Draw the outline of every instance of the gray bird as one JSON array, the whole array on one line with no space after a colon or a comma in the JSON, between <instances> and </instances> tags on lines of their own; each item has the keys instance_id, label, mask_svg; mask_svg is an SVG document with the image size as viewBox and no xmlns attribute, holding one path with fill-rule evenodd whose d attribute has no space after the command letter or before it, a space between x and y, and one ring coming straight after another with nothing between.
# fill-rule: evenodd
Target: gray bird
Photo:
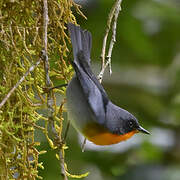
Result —
<instances>
[{"instance_id":1,"label":"gray bird","mask_svg":"<svg viewBox=\"0 0 180 180\"><path fill-rule=\"evenodd\" d=\"M73 126L85 136L90 141L97 145L106 145L115 144L120 142L129 138L136 133L140 132L144 133L149 134L149 132L140 126L137 119L133 115L127 111L119 107L112 103L103 87L93 73L90 66L90 55L91 51L92 41L91 33L86 30L82 30L79 26L69 23L68 28L70 34L73 51L74 61L71 63L75 71L75 75L74 76L68 85L66 93L67 97L67 106L69 117L72 122Z\"/></svg>"}]
</instances>

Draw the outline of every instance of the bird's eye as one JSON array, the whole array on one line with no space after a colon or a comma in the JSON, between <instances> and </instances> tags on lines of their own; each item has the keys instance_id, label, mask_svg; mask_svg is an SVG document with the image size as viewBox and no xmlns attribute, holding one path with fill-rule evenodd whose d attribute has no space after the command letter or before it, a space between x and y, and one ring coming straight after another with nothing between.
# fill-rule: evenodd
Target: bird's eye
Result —
<instances>
[{"instance_id":1,"label":"bird's eye","mask_svg":"<svg viewBox=\"0 0 180 180\"><path fill-rule=\"evenodd\" d=\"M129 125L132 129L133 125L133 121L129 121Z\"/></svg>"}]
</instances>

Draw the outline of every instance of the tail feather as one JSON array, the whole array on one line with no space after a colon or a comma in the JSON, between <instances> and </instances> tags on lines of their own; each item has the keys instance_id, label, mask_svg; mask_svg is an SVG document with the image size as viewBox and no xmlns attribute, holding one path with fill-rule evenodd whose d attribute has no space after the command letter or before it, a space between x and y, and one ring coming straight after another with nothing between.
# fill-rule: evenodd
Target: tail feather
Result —
<instances>
[{"instance_id":1,"label":"tail feather","mask_svg":"<svg viewBox=\"0 0 180 180\"><path fill-rule=\"evenodd\" d=\"M72 46L73 46L73 51L74 59L77 63L77 54L82 51L84 55L84 56L88 63L90 63L90 55L91 51L92 41L91 33L86 30L83 30L79 27L81 26L77 26L73 24L69 23L68 25L68 29L70 34Z\"/></svg>"}]
</instances>

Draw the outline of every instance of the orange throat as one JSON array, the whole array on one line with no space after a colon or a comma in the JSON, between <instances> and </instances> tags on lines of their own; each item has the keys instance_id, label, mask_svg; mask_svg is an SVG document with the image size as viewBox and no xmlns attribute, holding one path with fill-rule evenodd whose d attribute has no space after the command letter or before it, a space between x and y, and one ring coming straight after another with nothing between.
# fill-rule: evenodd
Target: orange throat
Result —
<instances>
[{"instance_id":1,"label":"orange throat","mask_svg":"<svg viewBox=\"0 0 180 180\"><path fill-rule=\"evenodd\" d=\"M138 133L138 131L136 130L134 130L125 134L122 135L114 134L111 133L103 130L97 126L92 126L94 127L89 126L88 128L83 129L83 133L87 139L97 145L109 145L118 143L122 141L124 141L130 138L136 133Z\"/></svg>"}]
</instances>

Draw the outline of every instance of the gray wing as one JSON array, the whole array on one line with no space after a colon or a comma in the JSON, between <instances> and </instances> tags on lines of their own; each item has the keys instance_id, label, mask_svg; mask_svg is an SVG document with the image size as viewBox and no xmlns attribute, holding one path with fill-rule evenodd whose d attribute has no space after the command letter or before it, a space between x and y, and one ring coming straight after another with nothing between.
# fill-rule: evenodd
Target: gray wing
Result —
<instances>
[{"instance_id":1,"label":"gray wing","mask_svg":"<svg viewBox=\"0 0 180 180\"><path fill-rule=\"evenodd\" d=\"M98 80L92 71L89 64L85 59L85 57L83 53L83 51L80 51L77 55L77 60L79 65L83 70L89 77L94 83L96 86L101 92L103 99L105 111L106 111L106 106L108 102L109 101L108 96L103 87Z\"/></svg>"},{"instance_id":2,"label":"gray wing","mask_svg":"<svg viewBox=\"0 0 180 180\"><path fill-rule=\"evenodd\" d=\"M72 62L72 64L75 70L76 74L77 77L80 83L82 90L93 113L95 118L94 118L98 123L103 124L105 121L106 105L108 101L108 98L106 93L101 85L95 76L92 72L90 66L90 55L91 51L92 41L91 33L86 30L82 30L80 27L73 24L69 23L68 28L70 35L73 48L74 62Z\"/></svg>"},{"instance_id":3,"label":"gray wing","mask_svg":"<svg viewBox=\"0 0 180 180\"><path fill-rule=\"evenodd\" d=\"M104 124L105 122L105 107L102 94L98 87L96 85L93 81L87 74L87 73L83 71L84 70L75 63L77 62L72 62L72 64L74 68L82 89L84 94L85 94L86 99L89 104L90 107L93 113L95 121L96 121L101 124Z\"/></svg>"}]
</instances>

